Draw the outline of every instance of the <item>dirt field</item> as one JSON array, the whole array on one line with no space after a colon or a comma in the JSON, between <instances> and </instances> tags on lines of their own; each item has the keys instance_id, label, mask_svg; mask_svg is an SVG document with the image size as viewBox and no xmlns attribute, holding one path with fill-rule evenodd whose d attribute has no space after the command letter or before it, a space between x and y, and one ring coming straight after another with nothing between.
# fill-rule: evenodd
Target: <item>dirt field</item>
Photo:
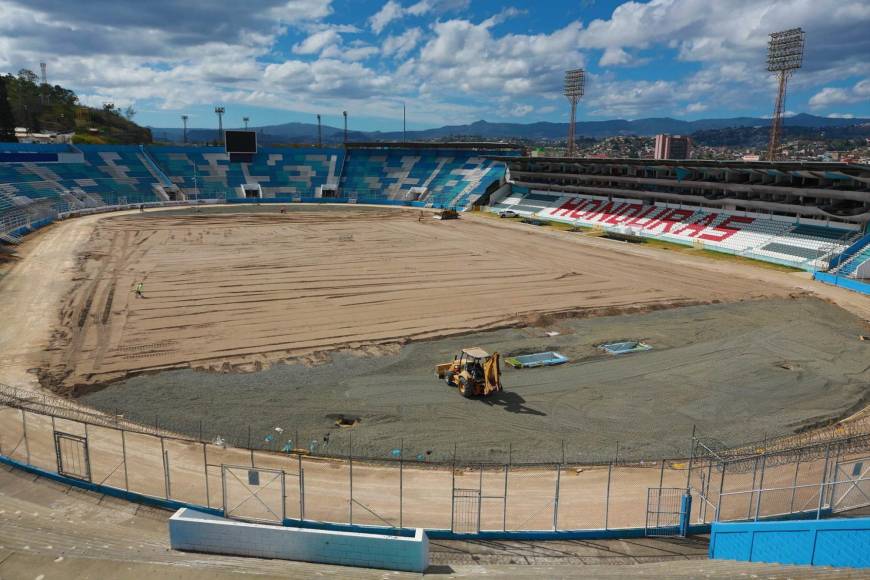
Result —
<instances>
[{"instance_id":1,"label":"dirt field","mask_svg":"<svg viewBox=\"0 0 870 580\"><path fill-rule=\"evenodd\" d=\"M347 348L364 354L392 352L406 342L534 322L541 313L580 310L603 315L624 308L640 309L786 295L785 288L761 286L749 278L691 269L669 262L651 264L647 258L617 253L606 253L528 231L520 232L481 220L418 221L419 211L364 208L293 209L281 215L276 208L262 208L263 214L215 212L174 214L166 212L109 217L98 221L80 254L74 287L62 304L61 326L53 338L42 382L60 391L75 385L93 385L133 373L171 367L256 370L287 357L319 358L319 353ZM132 291L136 282L144 282L144 299L137 299Z\"/></svg>"}]
</instances>

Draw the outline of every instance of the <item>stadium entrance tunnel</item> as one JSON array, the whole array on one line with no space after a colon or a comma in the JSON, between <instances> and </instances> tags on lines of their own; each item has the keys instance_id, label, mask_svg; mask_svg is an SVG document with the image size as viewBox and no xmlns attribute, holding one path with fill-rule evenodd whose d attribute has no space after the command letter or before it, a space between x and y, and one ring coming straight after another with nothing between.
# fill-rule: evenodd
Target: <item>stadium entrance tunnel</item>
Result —
<instances>
[{"instance_id":1,"label":"stadium entrance tunnel","mask_svg":"<svg viewBox=\"0 0 870 580\"><path fill-rule=\"evenodd\" d=\"M610 354L616 355L634 352L641 352L650 350L654 347L640 341L625 341L601 344L598 348Z\"/></svg>"}]
</instances>

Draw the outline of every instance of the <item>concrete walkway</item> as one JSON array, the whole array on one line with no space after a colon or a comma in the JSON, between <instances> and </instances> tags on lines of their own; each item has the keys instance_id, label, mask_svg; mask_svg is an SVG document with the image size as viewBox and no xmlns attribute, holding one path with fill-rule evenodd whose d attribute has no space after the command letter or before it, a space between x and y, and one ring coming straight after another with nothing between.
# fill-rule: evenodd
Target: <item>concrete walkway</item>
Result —
<instances>
[{"instance_id":1,"label":"concrete walkway","mask_svg":"<svg viewBox=\"0 0 870 580\"><path fill-rule=\"evenodd\" d=\"M414 578L415 574L293 562L188 553L173 551L168 546L167 523L170 513L83 491L5 467L0 468L0 575L1 579L112 578L121 580L147 577L153 579L173 578L221 580L243 574L266 578L308 577L363 578ZM665 539L529 542L507 541L431 541L431 567L424 576L428 578L454 578L484 575L511 578L624 578L647 577L693 578L697 577L726 578L747 574L760 578L802 578L807 577L860 578L855 571L706 561L707 541L703 536L684 540Z\"/></svg>"}]
</instances>

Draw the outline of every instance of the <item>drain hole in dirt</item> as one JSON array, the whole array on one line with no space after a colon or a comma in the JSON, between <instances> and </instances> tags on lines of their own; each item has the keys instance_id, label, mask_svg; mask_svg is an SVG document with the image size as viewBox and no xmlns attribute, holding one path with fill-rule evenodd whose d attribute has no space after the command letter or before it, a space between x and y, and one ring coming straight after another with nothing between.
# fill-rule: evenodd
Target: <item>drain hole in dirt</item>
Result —
<instances>
[{"instance_id":1,"label":"drain hole in dirt","mask_svg":"<svg viewBox=\"0 0 870 580\"><path fill-rule=\"evenodd\" d=\"M353 416L337 414L326 415L327 418L334 420L336 426L343 428L347 428L357 426L361 422L361 418Z\"/></svg>"}]
</instances>

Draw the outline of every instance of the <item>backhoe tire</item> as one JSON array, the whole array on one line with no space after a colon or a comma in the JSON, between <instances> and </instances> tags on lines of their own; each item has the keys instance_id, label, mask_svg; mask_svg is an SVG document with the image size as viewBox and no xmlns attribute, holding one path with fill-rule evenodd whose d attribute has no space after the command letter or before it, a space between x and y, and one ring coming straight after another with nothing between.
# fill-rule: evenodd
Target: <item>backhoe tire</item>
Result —
<instances>
[{"instance_id":1,"label":"backhoe tire","mask_svg":"<svg viewBox=\"0 0 870 580\"><path fill-rule=\"evenodd\" d=\"M444 378L447 385L451 387L455 387L457 385L454 381L454 374L451 372L449 372L445 374Z\"/></svg>"},{"instance_id":2,"label":"backhoe tire","mask_svg":"<svg viewBox=\"0 0 870 580\"><path fill-rule=\"evenodd\" d=\"M467 398L471 398L475 396L474 390L472 386L468 380L464 377L460 377L459 382L459 390L463 397Z\"/></svg>"}]
</instances>

